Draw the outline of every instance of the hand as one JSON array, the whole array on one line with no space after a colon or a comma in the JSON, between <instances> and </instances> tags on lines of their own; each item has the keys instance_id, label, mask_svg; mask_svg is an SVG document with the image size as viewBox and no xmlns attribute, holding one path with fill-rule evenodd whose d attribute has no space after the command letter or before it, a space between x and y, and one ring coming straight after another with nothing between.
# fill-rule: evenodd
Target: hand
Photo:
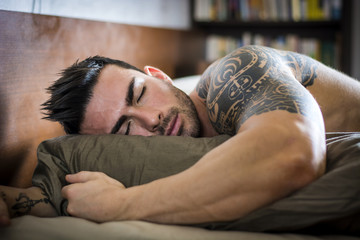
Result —
<instances>
[{"instance_id":1,"label":"hand","mask_svg":"<svg viewBox=\"0 0 360 240\"><path fill-rule=\"evenodd\" d=\"M91 220L98 222L112 221L113 220L118 219L119 208L118 210L116 204L119 200L117 197L125 188L123 184L114 179L109 177L103 173L97 172L88 172L84 171L76 174L68 175L66 176L66 180L71 184L62 188L62 196L68 200L68 205L67 210L70 215Z\"/></svg>"},{"instance_id":2,"label":"hand","mask_svg":"<svg viewBox=\"0 0 360 240\"><path fill-rule=\"evenodd\" d=\"M3 198L5 197L3 192L0 192L1 196L0 197L0 227L10 226L10 218L7 205Z\"/></svg>"}]
</instances>

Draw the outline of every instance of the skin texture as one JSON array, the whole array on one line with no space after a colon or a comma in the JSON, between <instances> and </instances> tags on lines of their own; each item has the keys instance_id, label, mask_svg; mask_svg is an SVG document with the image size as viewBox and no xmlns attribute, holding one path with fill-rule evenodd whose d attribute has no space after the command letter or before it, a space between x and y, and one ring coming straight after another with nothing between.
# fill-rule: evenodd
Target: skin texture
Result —
<instances>
[{"instance_id":1,"label":"skin texture","mask_svg":"<svg viewBox=\"0 0 360 240\"><path fill-rule=\"evenodd\" d=\"M360 131L360 124L358 124L360 120L360 82L340 72L326 66L309 57L291 52L277 51L286 65L288 65L292 73L299 82L311 93L318 103L321 109L325 123L326 132Z\"/></svg>"},{"instance_id":2,"label":"skin texture","mask_svg":"<svg viewBox=\"0 0 360 240\"><path fill-rule=\"evenodd\" d=\"M155 68L145 68L146 75L136 71L120 69L112 66L106 67L101 73L88 107L82 127L82 134L111 133L116 123L123 116L127 116L116 134L144 135L146 136L163 134L213 136L223 133L233 135L231 139L209 152L192 167L181 173L143 185L126 189L121 183L101 173L85 172L67 176L66 179L70 184L62 189L63 196L69 200L68 211L72 215L100 222L115 220L138 219L166 223L197 223L213 221L224 221L239 218L258 208L277 200L308 184L323 174L325 166L324 116L326 131L356 131L360 117L360 86L358 82L303 55L262 47L248 46L237 50L212 64L204 73L196 88L190 95L193 106L188 109L188 98L169 86L170 80L166 74ZM134 102L128 105L125 98L129 84L134 77L141 78L134 89ZM36 199L42 199L41 191L37 191ZM0 203L0 210L6 209L6 205ZM198 117L191 113L194 106ZM44 209L50 206L43 201ZM15 205L7 201L8 206ZM175 115L172 110L175 106Z\"/></svg>"}]
</instances>

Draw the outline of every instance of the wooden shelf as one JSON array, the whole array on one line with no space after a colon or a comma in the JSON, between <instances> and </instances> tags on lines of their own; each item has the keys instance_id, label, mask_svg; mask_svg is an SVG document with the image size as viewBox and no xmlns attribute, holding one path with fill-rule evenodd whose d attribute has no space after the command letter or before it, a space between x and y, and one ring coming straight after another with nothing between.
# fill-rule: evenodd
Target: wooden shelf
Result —
<instances>
[{"instance_id":1,"label":"wooden shelf","mask_svg":"<svg viewBox=\"0 0 360 240\"><path fill-rule=\"evenodd\" d=\"M341 21L301 21L297 22L293 21L286 22L282 21L273 22L263 21L250 21L246 22L242 21L231 20L229 21L194 21L193 26L197 28L207 29L208 28L241 28L245 29L250 28L294 28L298 29L302 28L311 29L328 28L341 30Z\"/></svg>"}]
</instances>

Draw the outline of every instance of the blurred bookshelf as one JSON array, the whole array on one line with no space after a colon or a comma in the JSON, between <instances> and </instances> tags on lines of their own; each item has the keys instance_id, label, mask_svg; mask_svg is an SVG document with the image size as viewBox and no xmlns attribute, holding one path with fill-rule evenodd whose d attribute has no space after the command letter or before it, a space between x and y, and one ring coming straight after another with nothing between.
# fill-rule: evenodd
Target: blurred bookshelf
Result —
<instances>
[{"instance_id":1,"label":"blurred bookshelf","mask_svg":"<svg viewBox=\"0 0 360 240\"><path fill-rule=\"evenodd\" d=\"M204 58L200 65L204 66L241 46L253 44L266 46L303 53L320 61L329 66L337 68L346 73L350 73L351 37L351 8L353 0L191 0L193 28L205 34Z\"/></svg>"}]
</instances>

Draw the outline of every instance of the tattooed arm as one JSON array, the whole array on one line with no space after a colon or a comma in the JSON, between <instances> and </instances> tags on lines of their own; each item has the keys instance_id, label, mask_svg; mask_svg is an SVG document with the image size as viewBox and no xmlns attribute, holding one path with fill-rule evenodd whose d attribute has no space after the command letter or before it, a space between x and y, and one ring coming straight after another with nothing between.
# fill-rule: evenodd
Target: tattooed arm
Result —
<instances>
[{"instance_id":1,"label":"tattooed arm","mask_svg":"<svg viewBox=\"0 0 360 240\"><path fill-rule=\"evenodd\" d=\"M196 89L192 94L192 99L206 107L208 118L212 126L218 133L234 135L232 139L205 155L192 170L195 176L196 171L202 172L203 189L208 189L195 194L202 200L196 201L198 206L204 206L203 212L207 212L216 220L229 220L243 216L256 209L272 202L308 184L324 173L325 165L325 155L324 124L320 110L315 100L311 95L302 85L313 84L316 77L317 65L312 65L308 75L303 71L302 79L297 79L281 52L268 48L250 46L242 48L236 51L210 66L203 76Z\"/></svg>"},{"instance_id":2,"label":"tattooed arm","mask_svg":"<svg viewBox=\"0 0 360 240\"><path fill-rule=\"evenodd\" d=\"M51 204L48 197L41 189L37 187L33 187L25 189L16 188L4 186L0 186L0 192L1 196L0 201L0 225L8 225L10 222L9 218L17 217L24 215L33 215L43 217L48 217L57 216L55 210Z\"/></svg>"},{"instance_id":3,"label":"tattooed arm","mask_svg":"<svg viewBox=\"0 0 360 240\"><path fill-rule=\"evenodd\" d=\"M156 216L160 219L183 221L216 221L231 220L242 217L252 211L287 195L313 181L324 172L325 154L324 124L320 110L315 100L296 77L281 53L270 48L254 47L250 46L238 50L211 65L202 77L196 89L191 96L198 109L206 108L207 112L207 117L201 116L202 122L208 129L212 127L219 133L234 135L231 139L208 153L194 166L176 177L177 189L183 189L188 186L185 193L174 193L178 205L187 210L180 211L173 209L168 210L167 214ZM316 66L313 66L313 75L309 74L305 79L311 81L316 74ZM209 121L203 121L206 117Z\"/></svg>"}]
</instances>

